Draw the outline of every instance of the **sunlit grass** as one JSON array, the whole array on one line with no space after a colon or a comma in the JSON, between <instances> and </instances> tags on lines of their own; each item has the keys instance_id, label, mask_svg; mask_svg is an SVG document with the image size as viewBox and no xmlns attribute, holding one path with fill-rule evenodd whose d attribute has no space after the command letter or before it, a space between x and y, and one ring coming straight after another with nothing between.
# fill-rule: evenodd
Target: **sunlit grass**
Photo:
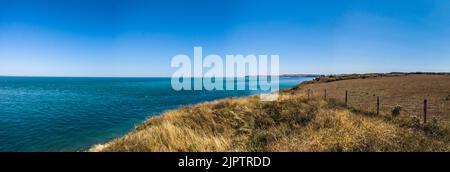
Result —
<instances>
[{"instance_id":1,"label":"sunlit grass","mask_svg":"<svg viewBox=\"0 0 450 172\"><path fill-rule=\"evenodd\" d=\"M315 99L309 100L302 94L290 94L286 93L281 95L278 101L270 102L260 102L258 96L252 96L245 98L231 98L184 107L166 112L159 116L152 117L139 126L132 132L123 137L102 145L96 145L89 151L226 151L450 151L449 129L438 123L431 122L425 125L407 116L395 117L377 116L369 115L350 110L343 106L334 102Z\"/></svg>"}]
</instances>

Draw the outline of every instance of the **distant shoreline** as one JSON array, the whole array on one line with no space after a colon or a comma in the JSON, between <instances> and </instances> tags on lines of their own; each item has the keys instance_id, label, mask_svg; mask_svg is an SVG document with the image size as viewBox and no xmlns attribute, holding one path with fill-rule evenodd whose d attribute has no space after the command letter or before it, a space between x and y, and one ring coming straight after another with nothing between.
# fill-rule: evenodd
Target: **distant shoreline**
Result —
<instances>
[{"instance_id":1,"label":"distant shoreline","mask_svg":"<svg viewBox=\"0 0 450 172\"><path fill-rule=\"evenodd\" d=\"M371 73L345 73L335 74L331 73L327 74L294 74L296 73L288 74L282 74L278 76L280 77L314 77L335 76L353 76L357 75L361 76L368 75L402 75L417 74L438 75L450 75L450 72L375 72ZM0 75L0 77L32 77L53 78L171 78L171 76L48 76L42 75L44 76L35 75L37 76L29 75L31 76L23 75ZM225 78L231 78L229 77L222 77ZM251 77L249 76L244 76L247 77Z\"/></svg>"}]
</instances>

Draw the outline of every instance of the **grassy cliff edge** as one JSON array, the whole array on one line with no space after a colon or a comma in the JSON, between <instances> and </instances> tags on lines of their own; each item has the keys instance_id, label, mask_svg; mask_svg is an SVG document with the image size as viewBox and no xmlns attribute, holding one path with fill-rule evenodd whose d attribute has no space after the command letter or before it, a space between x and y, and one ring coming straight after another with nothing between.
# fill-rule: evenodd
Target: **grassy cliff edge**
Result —
<instances>
[{"instance_id":1,"label":"grassy cliff edge","mask_svg":"<svg viewBox=\"0 0 450 172\"><path fill-rule=\"evenodd\" d=\"M307 98L305 94L286 91L281 93L278 101L268 102L261 102L258 96L251 96L243 98L230 98L183 107L165 112L159 116L154 116L150 118L123 137L104 144L95 145L88 151L123 151L127 152L158 151L276 151L450 151L450 139L448 126L435 121L424 124L416 118L405 115L396 117L387 115L378 116L352 110L337 102L330 100L325 101L319 98Z\"/></svg>"}]
</instances>

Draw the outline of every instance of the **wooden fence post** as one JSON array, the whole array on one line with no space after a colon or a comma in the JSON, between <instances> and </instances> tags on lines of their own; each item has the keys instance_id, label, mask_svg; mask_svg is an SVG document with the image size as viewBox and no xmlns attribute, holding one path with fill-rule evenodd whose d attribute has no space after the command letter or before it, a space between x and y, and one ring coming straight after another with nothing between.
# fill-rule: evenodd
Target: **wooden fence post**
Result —
<instances>
[{"instance_id":1,"label":"wooden fence post","mask_svg":"<svg viewBox=\"0 0 450 172\"><path fill-rule=\"evenodd\" d=\"M325 87L324 92L324 98L326 101L327 97L327 89Z\"/></svg>"},{"instance_id":2,"label":"wooden fence post","mask_svg":"<svg viewBox=\"0 0 450 172\"><path fill-rule=\"evenodd\" d=\"M345 105L348 106L348 90L346 90L345 93Z\"/></svg>"},{"instance_id":3,"label":"wooden fence post","mask_svg":"<svg viewBox=\"0 0 450 172\"><path fill-rule=\"evenodd\" d=\"M427 121L427 99L424 100L423 111L423 119L424 125Z\"/></svg>"},{"instance_id":4,"label":"wooden fence post","mask_svg":"<svg viewBox=\"0 0 450 172\"><path fill-rule=\"evenodd\" d=\"M378 95L377 97L377 107L376 111L377 117L379 115L380 105L380 100Z\"/></svg>"}]
</instances>

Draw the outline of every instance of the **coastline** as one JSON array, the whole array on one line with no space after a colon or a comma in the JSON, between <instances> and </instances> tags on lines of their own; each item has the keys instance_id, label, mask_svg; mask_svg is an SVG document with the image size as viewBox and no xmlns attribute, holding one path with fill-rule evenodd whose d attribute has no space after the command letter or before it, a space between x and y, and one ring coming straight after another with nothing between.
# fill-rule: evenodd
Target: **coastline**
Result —
<instances>
[{"instance_id":1,"label":"coastline","mask_svg":"<svg viewBox=\"0 0 450 172\"><path fill-rule=\"evenodd\" d=\"M42 77L0 77L0 91L2 95L0 99L0 113L2 117L2 136L0 150L24 152L29 151L48 151L67 152L78 151L90 148L93 144L106 142L123 136L143 122L150 116L160 114L164 111L177 108L183 105L190 105L207 101L211 101L227 97L239 97L260 92L251 90L235 91L176 91L171 88L170 78L102 78ZM282 78L280 81L283 88L291 87L301 81L309 78ZM25 128L20 126L29 126Z\"/></svg>"},{"instance_id":2,"label":"coastline","mask_svg":"<svg viewBox=\"0 0 450 172\"><path fill-rule=\"evenodd\" d=\"M151 115L144 120L135 125L136 126L132 129L128 133L132 132L141 125L152 118L164 115L165 112L174 111L184 107L196 106L196 105L214 102L221 101L229 99L243 99L256 96L262 93L251 93L253 94L245 95L228 97L211 100L205 101L189 104L183 104L176 108L164 110L164 111L158 114ZM309 74L298 74L288 75L284 74L279 76L281 77L279 78L299 78L306 79L290 87L285 88L281 88L278 90L274 90L277 91L283 92L283 91L291 89L298 85L302 83L311 81L318 78L321 75ZM115 138L110 139L102 143L95 144L90 147L84 148L78 151L84 152L87 151L91 151L94 149L101 149L108 146L109 143L113 141L122 137L126 136L126 133L125 135Z\"/></svg>"},{"instance_id":3,"label":"coastline","mask_svg":"<svg viewBox=\"0 0 450 172\"><path fill-rule=\"evenodd\" d=\"M418 151L450 151L447 129L439 124L423 124L407 129L398 126L409 125L416 119L407 117L395 118L384 116L376 119L366 118L360 119L352 116L367 116L372 114L349 109L335 102L326 101L316 98L312 100L305 99L305 94L299 93L298 85L281 91L283 95L278 102L266 103L260 102L256 96L252 95L239 98L227 98L185 106L180 108L166 111L157 116L150 117L132 131L124 136L102 144L93 145L88 151L175 151L335 151L341 149L348 151L369 146L366 151L388 150L395 151L406 151L399 145L392 145L373 138L374 132L388 132L381 136L384 139L400 140L402 145L423 144L416 141L430 140L424 145L414 148ZM331 142L320 147L312 148L318 146L312 143L298 147L285 142L288 138L296 140L302 134L287 132L293 130L308 130L310 138L320 137ZM343 123L341 127L346 129L342 135L330 138L325 137L331 133L322 136L323 129L314 130L316 126L322 129L328 120ZM371 146L366 143L350 143L333 140L352 136L347 133L356 131L364 132L363 139L376 140ZM429 125L439 128L440 134L444 133L444 139L438 139L429 136L424 132ZM281 107L295 110L288 112L272 112ZM354 122L372 127L366 128L355 128ZM299 85L314 84L314 82L307 82ZM336 145L345 144L342 148L336 147ZM387 76L378 76L377 78L384 78ZM373 79L368 76L363 79ZM333 117L328 114L332 114L339 117ZM411 142L411 137L417 140ZM411 146L408 151L414 150ZM307 111L312 111L312 116ZM260 132L266 133L259 136ZM346 121L352 121L349 125ZM376 127L381 127L374 131Z\"/></svg>"}]
</instances>

